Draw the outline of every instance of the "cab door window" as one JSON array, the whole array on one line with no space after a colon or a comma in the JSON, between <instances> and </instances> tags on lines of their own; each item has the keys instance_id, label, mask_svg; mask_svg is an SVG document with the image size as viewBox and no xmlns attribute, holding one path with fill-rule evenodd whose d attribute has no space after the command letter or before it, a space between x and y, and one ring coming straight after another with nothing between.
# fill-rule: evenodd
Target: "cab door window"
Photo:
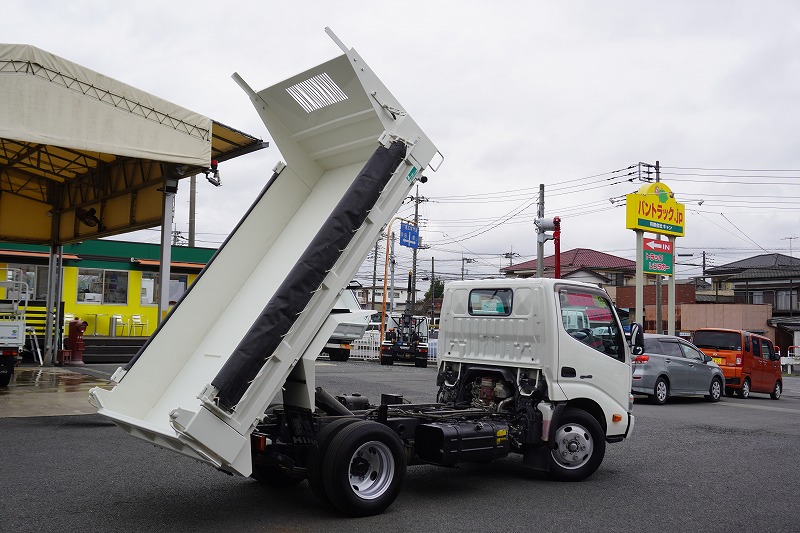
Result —
<instances>
[{"instance_id":1,"label":"cab door window","mask_svg":"<svg viewBox=\"0 0 800 533\"><path fill-rule=\"evenodd\" d=\"M559 289L559 296L562 327L574 338L600 352L619 360L624 360L625 354L624 339L614 314L612 305L606 297L598 293L577 288L571 287Z\"/></svg>"}]
</instances>

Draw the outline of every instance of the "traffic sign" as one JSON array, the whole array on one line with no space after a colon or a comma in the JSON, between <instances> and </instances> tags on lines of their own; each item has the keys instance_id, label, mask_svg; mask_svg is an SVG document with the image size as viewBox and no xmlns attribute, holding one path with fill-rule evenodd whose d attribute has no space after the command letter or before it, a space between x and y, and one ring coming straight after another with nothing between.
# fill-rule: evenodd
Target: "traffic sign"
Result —
<instances>
[{"instance_id":1,"label":"traffic sign","mask_svg":"<svg viewBox=\"0 0 800 533\"><path fill-rule=\"evenodd\" d=\"M419 241L418 232L418 227L404 222L401 223L400 238L400 245L416 249L418 246Z\"/></svg>"},{"instance_id":2,"label":"traffic sign","mask_svg":"<svg viewBox=\"0 0 800 533\"><path fill-rule=\"evenodd\" d=\"M658 274L670 276L673 275L673 242L667 241L645 238L643 240L643 272L650 274Z\"/></svg>"}]
</instances>

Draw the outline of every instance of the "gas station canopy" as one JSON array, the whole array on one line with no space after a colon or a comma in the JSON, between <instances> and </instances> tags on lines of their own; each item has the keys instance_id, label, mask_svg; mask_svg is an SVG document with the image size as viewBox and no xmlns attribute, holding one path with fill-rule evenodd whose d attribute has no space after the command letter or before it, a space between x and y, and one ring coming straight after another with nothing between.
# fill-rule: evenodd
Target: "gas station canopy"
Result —
<instances>
[{"instance_id":1,"label":"gas station canopy","mask_svg":"<svg viewBox=\"0 0 800 533\"><path fill-rule=\"evenodd\" d=\"M0 152L0 240L54 245L108 236L161 225L163 220L164 192L175 180L215 170L212 161L220 162L266 147L265 142L150 94L29 45L0 44Z\"/></svg>"}]
</instances>

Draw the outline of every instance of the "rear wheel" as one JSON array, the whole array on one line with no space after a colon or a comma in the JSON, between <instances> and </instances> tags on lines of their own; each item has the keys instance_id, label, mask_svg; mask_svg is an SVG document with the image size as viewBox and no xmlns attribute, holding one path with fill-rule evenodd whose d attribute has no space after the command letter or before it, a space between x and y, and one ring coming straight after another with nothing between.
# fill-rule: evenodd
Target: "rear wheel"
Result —
<instances>
[{"instance_id":1,"label":"rear wheel","mask_svg":"<svg viewBox=\"0 0 800 533\"><path fill-rule=\"evenodd\" d=\"M383 365L393 365L393 357L390 355L383 355L383 353L380 357L380 364Z\"/></svg>"},{"instance_id":2,"label":"rear wheel","mask_svg":"<svg viewBox=\"0 0 800 533\"><path fill-rule=\"evenodd\" d=\"M722 391L723 387L722 382L719 378L713 378L709 390L709 394L705 396L705 399L711 402L718 402L722 395Z\"/></svg>"},{"instance_id":3,"label":"rear wheel","mask_svg":"<svg viewBox=\"0 0 800 533\"><path fill-rule=\"evenodd\" d=\"M659 405L663 405L667 400L669 396L669 386L666 380L662 377L659 377L654 387L654 392L652 398L654 403Z\"/></svg>"},{"instance_id":4,"label":"rear wheel","mask_svg":"<svg viewBox=\"0 0 800 533\"><path fill-rule=\"evenodd\" d=\"M15 370L15 358L11 357L4 357L0 359L0 387L7 387L10 382Z\"/></svg>"},{"instance_id":5,"label":"rear wheel","mask_svg":"<svg viewBox=\"0 0 800 533\"><path fill-rule=\"evenodd\" d=\"M427 357L419 357L415 359L415 367L426 368L428 362Z\"/></svg>"},{"instance_id":6,"label":"rear wheel","mask_svg":"<svg viewBox=\"0 0 800 533\"><path fill-rule=\"evenodd\" d=\"M551 452L550 476L561 481L580 481L590 476L599 466L604 456L605 450L605 435L598 421L587 412L577 409L567 409L559 421L559 426L555 434L554 448Z\"/></svg>"},{"instance_id":7,"label":"rear wheel","mask_svg":"<svg viewBox=\"0 0 800 533\"><path fill-rule=\"evenodd\" d=\"M350 516L369 516L381 513L394 501L399 493L406 468L406 464L403 443L397 435L387 427L379 423L371 421L360 421L344 428L335 436L324 456L322 470L325 493L330 502L341 511Z\"/></svg>"},{"instance_id":8,"label":"rear wheel","mask_svg":"<svg viewBox=\"0 0 800 533\"><path fill-rule=\"evenodd\" d=\"M776 381L773 391L770 395L770 396L773 400L777 400L780 399L782 392L782 385L781 381Z\"/></svg>"},{"instance_id":9,"label":"rear wheel","mask_svg":"<svg viewBox=\"0 0 800 533\"><path fill-rule=\"evenodd\" d=\"M744 399L748 398L750 395L750 381L747 377L742 384L741 388L737 392L738 397Z\"/></svg>"},{"instance_id":10,"label":"rear wheel","mask_svg":"<svg viewBox=\"0 0 800 533\"><path fill-rule=\"evenodd\" d=\"M317 445L311 448L307 463L307 477L313 493L323 502L330 503L325 494L322 478L322 470L324 457L331 442L336 435L343 429L349 425L358 421L358 419L353 418L337 419L326 426L317 434Z\"/></svg>"}]
</instances>

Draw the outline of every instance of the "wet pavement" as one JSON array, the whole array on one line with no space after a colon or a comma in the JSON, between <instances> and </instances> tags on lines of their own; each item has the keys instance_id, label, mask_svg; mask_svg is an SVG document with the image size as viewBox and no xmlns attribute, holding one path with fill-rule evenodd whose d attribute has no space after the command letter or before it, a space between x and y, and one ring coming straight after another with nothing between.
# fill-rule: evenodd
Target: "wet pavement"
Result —
<instances>
[{"instance_id":1,"label":"wet pavement","mask_svg":"<svg viewBox=\"0 0 800 533\"><path fill-rule=\"evenodd\" d=\"M77 368L25 366L16 367L15 373L8 387L0 388L0 418L75 415L96 413L96 409L88 402L88 392L92 387L112 388L114 383L102 377L102 374L94 375Z\"/></svg>"}]
</instances>

